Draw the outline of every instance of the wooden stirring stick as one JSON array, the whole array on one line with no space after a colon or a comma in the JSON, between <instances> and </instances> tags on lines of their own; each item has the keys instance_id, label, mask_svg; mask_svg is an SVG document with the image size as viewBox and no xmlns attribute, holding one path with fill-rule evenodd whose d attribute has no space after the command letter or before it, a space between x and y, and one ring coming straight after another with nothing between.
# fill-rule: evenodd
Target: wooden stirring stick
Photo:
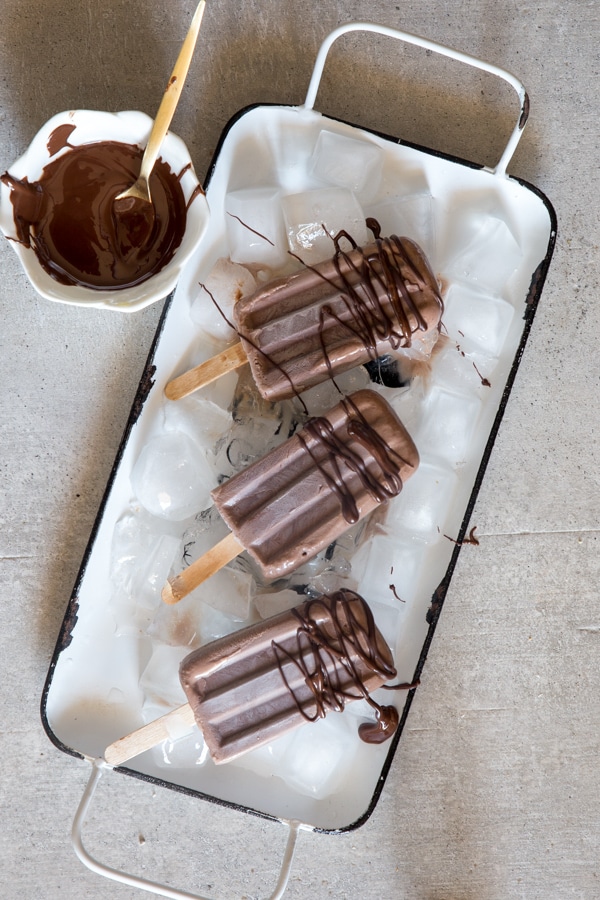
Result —
<instances>
[{"instance_id":1,"label":"wooden stirring stick","mask_svg":"<svg viewBox=\"0 0 600 900\"><path fill-rule=\"evenodd\" d=\"M195 723L194 714L190 706L186 703L131 733L121 738L107 747L104 756L105 761L112 766L118 766L172 737L174 730L183 727L187 728Z\"/></svg>"},{"instance_id":2,"label":"wooden stirring stick","mask_svg":"<svg viewBox=\"0 0 600 900\"><path fill-rule=\"evenodd\" d=\"M223 375L249 362L241 342L239 342L192 369L170 381L165 388L165 396L171 400L177 400L189 395L198 389L213 382Z\"/></svg>"},{"instance_id":3,"label":"wooden stirring stick","mask_svg":"<svg viewBox=\"0 0 600 900\"><path fill-rule=\"evenodd\" d=\"M174 114L192 59L205 9L205 0L200 0L191 22L190 28L182 46L154 121L142 159L140 174L134 184L119 194L115 199L118 214L124 214L138 208L139 204L148 206L153 210L149 184L149 179Z\"/></svg>"},{"instance_id":4,"label":"wooden stirring stick","mask_svg":"<svg viewBox=\"0 0 600 900\"><path fill-rule=\"evenodd\" d=\"M168 581L161 592L162 600L167 604L172 605L177 603L197 587L239 555L244 549L243 545L237 540L233 534L229 534L178 575Z\"/></svg>"}]
</instances>

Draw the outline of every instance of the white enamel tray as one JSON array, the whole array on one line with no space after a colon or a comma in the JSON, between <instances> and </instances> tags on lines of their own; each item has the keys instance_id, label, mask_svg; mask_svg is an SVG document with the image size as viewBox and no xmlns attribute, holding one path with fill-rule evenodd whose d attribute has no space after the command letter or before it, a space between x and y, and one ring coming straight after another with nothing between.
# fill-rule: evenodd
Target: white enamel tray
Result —
<instances>
[{"instance_id":1,"label":"white enamel tray","mask_svg":"<svg viewBox=\"0 0 600 900\"><path fill-rule=\"evenodd\" d=\"M121 609L115 586L113 550L116 532L124 523L146 522L130 477L144 447L174 427L198 438L205 419L182 421L162 393L167 381L224 347L197 324L201 289L216 260L231 253L232 217L224 211L231 193L251 189L279 197L340 185L354 175L334 173L316 149L324 141L358 141L376 160L374 174L353 189L364 214L377 217L385 233L407 234L422 244L445 287L444 348L434 358L430 372L399 388L373 384L363 369L342 382L350 388L367 382L385 394L410 430L422 456L422 467L382 517L362 532L338 568L320 565L283 586L352 586L366 597L394 652L400 681L419 677L462 542L470 537L469 518L541 294L555 239L555 217L550 203L534 188L505 173L527 118L528 100L522 85L506 72L415 36L360 22L340 27L327 38L319 53L305 103L302 107L258 106L240 112L226 128L206 184L212 221L196 258L189 263L163 315L61 631L43 697L42 716L50 738L60 749L93 762L92 775L75 823L74 846L84 863L102 874L168 897L194 896L115 871L92 859L83 846L80 830L98 777L109 768L101 756L110 742L140 726L158 700L140 688L140 679L159 644L169 636L174 660L190 651L190 634L203 632L202 640L243 625L244 612L257 616L255 596L268 599L268 589L249 578L244 563L225 573L217 588L207 582L201 599L187 598L171 631L165 625L165 609L153 603L149 574L141 613L130 596ZM313 107L327 52L334 40L349 30L374 31L418 45L498 75L514 87L519 97L519 119L497 166L489 170L322 116ZM271 773L265 770L265 759L217 767L209 760L188 766L185 748L199 743L198 733L134 759L120 771L289 824L290 840L274 898L284 893L297 828L338 832L362 825L375 807L406 720L413 692L396 696L401 722L393 741L376 747L362 744L356 736L356 715L350 710L310 726L312 747L344 747L333 760L334 778L317 771L314 784L294 782L287 760L300 750L288 747L284 764L274 749ZM184 545L195 527L193 517L182 522L159 520L163 548ZM235 374L207 395L221 428L237 380ZM234 469L265 449L260 428L243 451L226 453ZM265 227L246 206L242 218L263 235ZM228 619L212 607L225 604L235 616ZM225 473L209 450L214 472ZM177 706L185 698L171 697L163 701ZM138 571L149 560L135 560ZM310 400L318 413L321 399Z\"/></svg>"}]
</instances>

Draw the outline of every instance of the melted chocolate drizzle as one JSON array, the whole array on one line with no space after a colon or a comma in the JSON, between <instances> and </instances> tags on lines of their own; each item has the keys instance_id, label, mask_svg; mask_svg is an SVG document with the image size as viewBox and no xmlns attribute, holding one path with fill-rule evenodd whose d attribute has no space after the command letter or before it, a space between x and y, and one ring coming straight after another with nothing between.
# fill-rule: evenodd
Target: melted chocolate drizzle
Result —
<instances>
[{"instance_id":1,"label":"melted chocolate drizzle","mask_svg":"<svg viewBox=\"0 0 600 900\"><path fill-rule=\"evenodd\" d=\"M413 299L407 285L411 282L421 290L426 286L422 277L411 261L398 236L380 237L380 226L376 219L369 218L365 221L375 237L375 248L367 254L345 230L338 232L333 239L335 250L333 261L337 273L335 278L328 278L315 266L302 263L338 292L349 316L347 321L325 303L319 311L319 333L322 351L331 379L335 382L324 335L327 321L332 319L362 342L372 361L378 358L377 342L387 341L392 349L411 346L414 330L427 330L427 323ZM342 239L348 241L352 248L349 252L341 248ZM438 301L442 309L443 302L438 292ZM387 298L388 309L381 298ZM360 253L358 262L352 257ZM346 269L342 270L342 261Z\"/></svg>"},{"instance_id":2,"label":"melted chocolate drizzle","mask_svg":"<svg viewBox=\"0 0 600 900\"><path fill-rule=\"evenodd\" d=\"M396 676L396 669L381 651L377 638L377 631L371 611L361 596L345 588L332 594L307 602L303 612L298 609L291 610L299 621L295 649L292 653L273 640L272 645L281 675L301 714L309 722L325 717L328 710L342 712L347 701L365 699L375 711L376 723L364 723L358 728L361 739L368 743L379 743L388 739L396 729L398 722L398 711L392 706L383 706L372 699L353 659L359 659L367 671L367 676L377 673L384 681ZM308 708L302 704L289 683L284 670L286 662L299 670L312 695L313 705ZM320 624L323 608L327 613L325 619L327 626Z\"/></svg>"},{"instance_id":3,"label":"melted chocolate drizzle","mask_svg":"<svg viewBox=\"0 0 600 900\"><path fill-rule=\"evenodd\" d=\"M351 525L361 517L352 491L344 478L342 464L359 476L364 487L377 502L383 502L400 493L403 485L399 470L408 463L389 446L371 426L350 398L346 397L342 402L348 417L345 432L364 446L377 463L382 474L379 478L366 465L361 455L336 435L332 424L325 417L318 417L309 421L303 429L309 435L313 446L299 433L298 438L322 474L327 484L339 499L343 517ZM325 451L325 459L334 474L329 471L316 452L315 444Z\"/></svg>"},{"instance_id":4,"label":"melted chocolate drizzle","mask_svg":"<svg viewBox=\"0 0 600 900\"><path fill-rule=\"evenodd\" d=\"M274 242L265 235L258 231L252 228L246 223L238 216L232 213L228 212L227 214L232 218L236 219L241 225L254 234L264 240L272 246L275 246Z\"/></svg>"},{"instance_id":5,"label":"melted chocolate drizzle","mask_svg":"<svg viewBox=\"0 0 600 900\"><path fill-rule=\"evenodd\" d=\"M280 372L287 380L293 392L301 404L305 414L308 414L308 409L303 399L296 389L294 383L285 369L278 364L255 343L249 337L243 338L256 350L264 356L270 364L277 368ZM204 284L199 282L199 287L205 291L221 316L227 325L240 336L235 324L229 319L210 290Z\"/></svg>"}]
</instances>

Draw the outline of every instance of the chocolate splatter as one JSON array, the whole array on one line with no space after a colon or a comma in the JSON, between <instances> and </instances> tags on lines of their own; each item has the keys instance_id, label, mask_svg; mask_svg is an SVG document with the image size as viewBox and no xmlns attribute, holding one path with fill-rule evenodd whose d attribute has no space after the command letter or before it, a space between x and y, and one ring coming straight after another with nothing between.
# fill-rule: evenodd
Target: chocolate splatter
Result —
<instances>
[{"instance_id":1,"label":"chocolate splatter","mask_svg":"<svg viewBox=\"0 0 600 900\"><path fill-rule=\"evenodd\" d=\"M455 539L448 535L444 534L444 537L456 544L461 546L465 544L471 544L479 547L479 540L475 537L475 533L477 526L473 526L470 530L468 537L465 537L461 539Z\"/></svg>"}]
</instances>

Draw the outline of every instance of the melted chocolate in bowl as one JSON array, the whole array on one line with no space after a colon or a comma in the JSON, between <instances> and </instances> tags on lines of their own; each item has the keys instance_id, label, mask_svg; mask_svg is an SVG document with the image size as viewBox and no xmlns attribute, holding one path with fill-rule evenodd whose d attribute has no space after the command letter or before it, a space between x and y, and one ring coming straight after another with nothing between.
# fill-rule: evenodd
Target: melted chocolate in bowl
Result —
<instances>
[{"instance_id":1,"label":"melted chocolate in bowl","mask_svg":"<svg viewBox=\"0 0 600 900\"><path fill-rule=\"evenodd\" d=\"M157 160L149 180L154 213L151 228L132 228L131 223L115 214L114 201L116 196L134 183L139 174L143 151L137 146L111 141L93 143L77 146L68 145L68 135L61 132L59 146L69 146L69 150L46 165L38 181L18 180L6 172L1 180L10 187L18 242L34 250L42 267L60 284L81 286L101 291L129 287L144 281L162 269L172 258L182 241L186 225L187 206L180 182L184 173L174 174L162 158ZM50 137L49 150L58 150Z\"/></svg>"}]
</instances>

